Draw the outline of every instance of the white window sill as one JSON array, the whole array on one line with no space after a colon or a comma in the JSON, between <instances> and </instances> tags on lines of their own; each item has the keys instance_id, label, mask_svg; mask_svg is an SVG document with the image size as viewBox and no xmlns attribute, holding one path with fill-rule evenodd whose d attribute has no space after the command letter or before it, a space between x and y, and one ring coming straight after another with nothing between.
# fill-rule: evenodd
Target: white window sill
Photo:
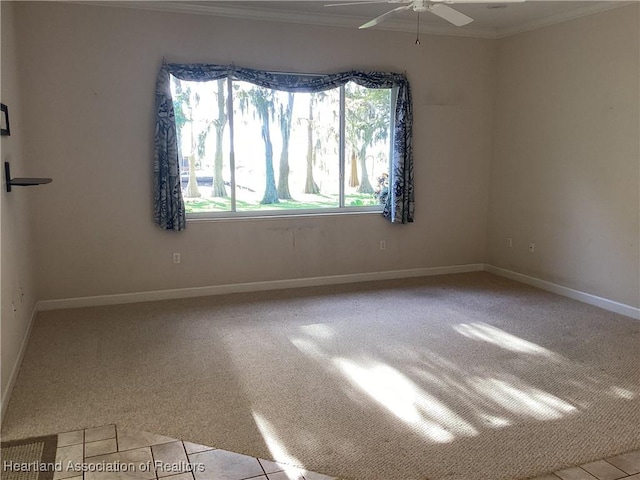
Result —
<instances>
[{"instance_id":1,"label":"white window sill","mask_svg":"<svg viewBox=\"0 0 640 480\"><path fill-rule=\"evenodd\" d=\"M303 211L287 212L277 211L256 213L258 212L242 212L231 215L227 213L210 213L188 214L186 220L188 223L211 222L225 222L248 221L273 220L309 218L326 217L333 217L359 215L382 215L383 207L357 207L353 208L328 209L320 212L316 211Z\"/></svg>"}]
</instances>

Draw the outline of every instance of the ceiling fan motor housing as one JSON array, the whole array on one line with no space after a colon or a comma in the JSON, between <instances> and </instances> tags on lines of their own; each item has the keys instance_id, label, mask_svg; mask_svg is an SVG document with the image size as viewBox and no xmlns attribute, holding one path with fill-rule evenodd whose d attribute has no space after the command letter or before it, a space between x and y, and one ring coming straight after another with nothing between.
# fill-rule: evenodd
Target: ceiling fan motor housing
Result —
<instances>
[{"instance_id":1,"label":"ceiling fan motor housing","mask_svg":"<svg viewBox=\"0 0 640 480\"><path fill-rule=\"evenodd\" d=\"M412 8L414 12L420 13L425 12L429 10L429 6L426 4L428 3L423 0L415 0L413 4Z\"/></svg>"}]
</instances>

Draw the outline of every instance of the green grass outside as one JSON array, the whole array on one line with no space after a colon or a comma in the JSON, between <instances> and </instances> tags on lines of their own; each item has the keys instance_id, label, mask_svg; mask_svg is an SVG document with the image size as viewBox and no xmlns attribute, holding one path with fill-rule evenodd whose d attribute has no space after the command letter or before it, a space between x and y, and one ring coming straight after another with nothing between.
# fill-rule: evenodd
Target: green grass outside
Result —
<instances>
[{"instance_id":1,"label":"green grass outside","mask_svg":"<svg viewBox=\"0 0 640 480\"><path fill-rule=\"evenodd\" d=\"M338 207L338 195L309 195L316 198L312 200L298 201L294 199L290 200L281 200L277 203L264 205L259 203L253 203L240 200L236 200L237 211L266 211L300 209L312 209L333 208ZM231 203L230 198L185 198L185 207L186 213L198 213L227 212L231 210ZM370 194L350 194L345 197L345 206L373 206L378 205L377 199Z\"/></svg>"}]
</instances>

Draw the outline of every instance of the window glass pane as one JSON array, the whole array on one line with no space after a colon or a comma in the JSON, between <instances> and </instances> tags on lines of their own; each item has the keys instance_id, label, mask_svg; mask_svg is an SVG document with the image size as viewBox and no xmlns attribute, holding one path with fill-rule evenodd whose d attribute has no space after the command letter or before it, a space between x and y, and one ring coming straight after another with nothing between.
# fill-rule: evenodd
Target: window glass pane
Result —
<instances>
[{"instance_id":1,"label":"window glass pane","mask_svg":"<svg viewBox=\"0 0 640 480\"><path fill-rule=\"evenodd\" d=\"M345 207L376 205L384 204L388 187L390 141L391 89L369 89L350 82L345 85L345 104L346 112L345 135Z\"/></svg>"},{"instance_id":2,"label":"window glass pane","mask_svg":"<svg viewBox=\"0 0 640 480\"><path fill-rule=\"evenodd\" d=\"M340 110L340 88L318 93L291 93L259 87L248 82L232 81L235 167L232 173L230 161L230 128L227 107L228 79L206 82L180 81L173 76L171 85L175 111L183 195L187 214L207 213L264 212L307 210L321 210L325 208L375 206L383 205L388 189L388 177L390 161L391 89L368 89L351 82L345 86L345 110ZM344 152L340 152L340 120L342 114L345 122ZM344 199L340 199L340 179L344 179ZM344 164L340 164L340 153L344 154ZM235 211L231 199L235 195Z\"/></svg>"},{"instance_id":3,"label":"window glass pane","mask_svg":"<svg viewBox=\"0 0 640 480\"><path fill-rule=\"evenodd\" d=\"M171 84L178 138L182 192L185 203L186 213L222 212L231 210L231 181L229 155L229 130L226 104L227 90L226 80L207 82L194 82L184 81L171 77Z\"/></svg>"},{"instance_id":4,"label":"window glass pane","mask_svg":"<svg viewBox=\"0 0 640 480\"><path fill-rule=\"evenodd\" d=\"M294 118L294 137L292 134L291 155L293 160L294 173L291 178L291 187L297 198L309 208L339 207L339 182L340 176L339 153L339 140L340 110L339 103L340 93L339 88L324 92L296 94L298 105Z\"/></svg>"},{"instance_id":5,"label":"window glass pane","mask_svg":"<svg viewBox=\"0 0 640 480\"><path fill-rule=\"evenodd\" d=\"M250 83L238 81L234 83L234 118L237 200L237 211L314 209L339 206L339 89L315 94L299 93L290 93L258 87Z\"/></svg>"}]
</instances>

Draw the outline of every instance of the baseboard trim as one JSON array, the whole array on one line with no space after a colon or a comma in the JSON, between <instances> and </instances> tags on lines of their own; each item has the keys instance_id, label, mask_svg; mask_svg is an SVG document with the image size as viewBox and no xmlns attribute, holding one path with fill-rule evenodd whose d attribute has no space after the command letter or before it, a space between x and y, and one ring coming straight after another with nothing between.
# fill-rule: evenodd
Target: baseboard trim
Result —
<instances>
[{"instance_id":1,"label":"baseboard trim","mask_svg":"<svg viewBox=\"0 0 640 480\"><path fill-rule=\"evenodd\" d=\"M71 298L39 301L36 308L40 311L122 304L217 295L304 287L342 284L381 280L473 272L485 270L485 264L466 264L460 265L362 273L302 278L209 286L131 293Z\"/></svg>"},{"instance_id":2,"label":"baseboard trim","mask_svg":"<svg viewBox=\"0 0 640 480\"><path fill-rule=\"evenodd\" d=\"M38 304L35 303L32 310L31 317L21 344L17 357L10 375L9 381L5 389L2 393L0 401L0 425L4 420L6 411L18 374L20 368L25 354L27 345L30 337L32 329L38 310Z\"/></svg>"},{"instance_id":3,"label":"baseboard trim","mask_svg":"<svg viewBox=\"0 0 640 480\"><path fill-rule=\"evenodd\" d=\"M363 282L370 281L484 271L501 276L595 306L636 319L640 319L640 308L635 307L513 271L489 264L466 264L460 265L350 274L243 283L141 292L37 301L32 321L36 311L41 311L144 302L248 292ZM3 414L5 406L3 401Z\"/></svg>"},{"instance_id":4,"label":"baseboard trim","mask_svg":"<svg viewBox=\"0 0 640 480\"><path fill-rule=\"evenodd\" d=\"M485 264L485 271L545 290L554 293L617 313L636 319L640 320L640 309L632 306L587 293L527 275L498 267L489 264Z\"/></svg>"}]
</instances>

